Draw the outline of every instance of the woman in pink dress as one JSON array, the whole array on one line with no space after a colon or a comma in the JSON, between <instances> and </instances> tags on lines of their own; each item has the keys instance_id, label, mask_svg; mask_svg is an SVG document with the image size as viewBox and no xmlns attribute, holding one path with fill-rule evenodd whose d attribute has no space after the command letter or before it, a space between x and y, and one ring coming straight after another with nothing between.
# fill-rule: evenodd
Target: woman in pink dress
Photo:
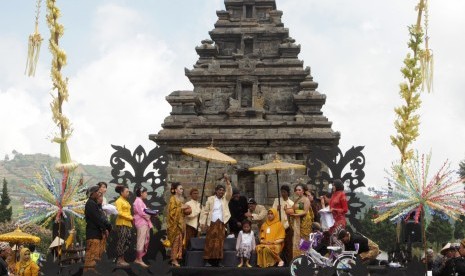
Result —
<instances>
[{"instance_id":1,"label":"woman in pink dress","mask_svg":"<svg viewBox=\"0 0 465 276\"><path fill-rule=\"evenodd\" d=\"M336 179L333 183L332 194L329 204L331 213L332 213L334 220L334 224L329 230L330 234L337 233L340 229L344 229L346 226L346 221L345 216L348 211L348 204L346 196L344 190L344 185L340 179Z\"/></svg>"},{"instance_id":2,"label":"woman in pink dress","mask_svg":"<svg viewBox=\"0 0 465 276\"><path fill-rule=\"evenodd\" d=\"M136 260L134 262L145 268L149 266L143 262L142 258L147 252L148 247L150 238L150 231L152 227L151 216L145 213L146 205L143 200L147 199L147 189L143 187L136 189L136 198L133 205L134 215L134 223L137 230Z\"/></svg>"}]
</instances>

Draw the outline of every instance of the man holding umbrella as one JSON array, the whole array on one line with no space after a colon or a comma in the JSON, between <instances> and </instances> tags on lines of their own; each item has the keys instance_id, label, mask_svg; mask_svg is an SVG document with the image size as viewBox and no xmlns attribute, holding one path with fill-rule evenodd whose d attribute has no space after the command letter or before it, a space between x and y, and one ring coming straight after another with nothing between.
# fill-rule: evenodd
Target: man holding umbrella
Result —
<instances>
[{"instance_id":1,"label":"man holding umbrella","mask_svg":"<svg viewBox=\"0 0 465 276\"><path fill-rule=\"evenodd\" d=\"M213 266L219 266L219 262L223 259L223 250L226 231L226 226L231 216L228 205L232 195L232 188L228 174L224 174L224 179L227 187L221 184L216 186L215 191L215 195L208 197L205 207L202 212L201 226L203 229L207 228L204 252L204 259L208 261Z\"/></svg>"}]
</instances>

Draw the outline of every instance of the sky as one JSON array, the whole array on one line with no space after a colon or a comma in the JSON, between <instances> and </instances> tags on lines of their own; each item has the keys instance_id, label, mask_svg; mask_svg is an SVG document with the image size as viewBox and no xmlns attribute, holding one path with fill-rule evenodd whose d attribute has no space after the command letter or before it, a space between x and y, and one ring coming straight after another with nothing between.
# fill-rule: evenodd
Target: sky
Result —
<instances>
[{"instance_id":1,"label":"sky","mask_svg":"<svg viewBox=\"0 0 465 276\"><path fill-rule=\"evenodd\" d=\"M216 11L225 9L223 0L176 0L164 1L142 0L81 0L77 1L57 1L63 15L59 20L65 27L65 33L60 42L68 57L68 65L61 71L69 80L69 102L64 104L64 112L71 121L74 132L68 143L73 160L83 164L109 165L110 157L113 152L111 145L123 145L132 150L139 144L150 150L154 145L147 135L157 133L171 109L164 97L177 90L190 90L194 87L184 75L184 68L191 68L198 58L195 49L208 35L217 19ZM407 53L408 27L416 22L415 0L276 0L278 9L283 11L283 22L296 42L301 45L300 59L311 68L313 77L319 84L318 91L328 96L322 112L332 123L333 130L341 132L340 148L344 152L353 146L365 146L364 153L366 160L364 183L368 186L382 186L386 184L386 171L399 157L398 150L391 145L389 136L394 134L395 107L403 104L399 95L399 84L402 80L400 69ZM48 49L49 34L45 20L45 6L41 8L40 31L44 39L36 74L33 78L24 75L27 53L27 39L34 29L35 1L2 1L0 7L0 159L14 150L24 154L41 153L59 156L59 145L49 142L58 129L51 120L51 82L49 74L51 59ZM465 1L459 0L433 1L429 4L429 45L434 54L434 92L422 94L420 136L412 146L421 154L432 152L432 170L436 171L448 159L455 171L460 161L465 159L465 130L463 120L465 116L465 37L461 35L465 26Z\"/></svg>"}]
</instances>

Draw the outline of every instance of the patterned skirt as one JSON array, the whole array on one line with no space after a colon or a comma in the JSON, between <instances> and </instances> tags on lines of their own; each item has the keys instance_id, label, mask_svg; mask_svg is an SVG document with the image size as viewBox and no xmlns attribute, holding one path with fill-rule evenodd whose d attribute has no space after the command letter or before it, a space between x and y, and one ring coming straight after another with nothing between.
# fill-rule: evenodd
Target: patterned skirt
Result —
<instances>
[{"instance_id":1,"label":"patterned skirt","mask_svg":"<svg viewBox=\"0 0 465 276\"><path fill-rule=\"evenodd\" d=\"M223 259L223 252L225 236L225 224L219 220L215 221L217 222L212 222L207 231L206 236L204 252L204 259Z\"/></svg>"},{"instance_id":2,"label":"patterned skirt","mask_svg":"<svg viewBox=\"0 0 465 276\"><path fill-rule=\"evenodd\" d=\"M175 236L172 242L171 251L171 260L182 259L183 251L183 237L182 233L180 233L176 236Z\"/></svg>"},{"instance_id":3,"label":"patterned skirt","mask_svg":"<svg viewBox=\"0 0 465 276\"><path fill-rule=\"evenodd\" d=\"M95 267L97 262L100 260L101 256L102 248L101 250L102 245L101 240L97 239L89 239L87 240L86 241L86 250L84 266L84 272L85 272L90 269L92 271Z\"/></svg>"},{"instance_id":4,"label":"patterned skirt","mask_svg":"<svg viewBox=\"0 0 465 276\"><path fill-rule=\"evenodd\" d=\"M197 229L191 226L187 225L186 224L185 240L184 249L186 249L188 248L190 239L193 238L197 237L198 233Z\"/></svg>"},{"instance_id":5,"label":"patterned skirt","mask_svg":"<svg viewBox=\"0 0 465 276\"><path fill-rule=\"evenodd\" d=\"M250 259L251 255L251 253L253 249L250 244L241 244L239 248L236 253L236 256L242 258Z\"/></svg>"},{"instance_id":6,"label":"patterned skirt","mask_svg":"<svg viewBox=\"0 0 465 276\"><path fill-rule=\"evenodd\" d=\"M132 233L131 232L131 228L126 226L118 225L115 226L116 230L118 239L117 242L116 252L118 257L124 256L125 253L129 247L131 240Z\"/></svg>"}]
</instances>

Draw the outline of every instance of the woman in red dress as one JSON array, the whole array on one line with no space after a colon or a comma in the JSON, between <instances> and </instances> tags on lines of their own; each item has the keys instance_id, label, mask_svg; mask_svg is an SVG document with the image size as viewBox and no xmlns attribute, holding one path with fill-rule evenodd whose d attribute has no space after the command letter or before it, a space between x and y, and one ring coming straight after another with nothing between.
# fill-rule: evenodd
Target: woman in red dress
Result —
<instances>
[{"instance_id":1,"label":"woman in red dress","mask_svg":"<svg viewBox=\"0 0 465 276\"><path fill-rule=\"evenodd\" d=\"M344 190L344 185L340 179L336 179L333 183L332 192L333 192L329 203L331 213L332 213L335 222L333 226L329 230L330 234L337 233L341 229L345 229L346 225L346 221L345 216L348 211L348 204L346 196Z\"/></svg>"}]
</instances>

